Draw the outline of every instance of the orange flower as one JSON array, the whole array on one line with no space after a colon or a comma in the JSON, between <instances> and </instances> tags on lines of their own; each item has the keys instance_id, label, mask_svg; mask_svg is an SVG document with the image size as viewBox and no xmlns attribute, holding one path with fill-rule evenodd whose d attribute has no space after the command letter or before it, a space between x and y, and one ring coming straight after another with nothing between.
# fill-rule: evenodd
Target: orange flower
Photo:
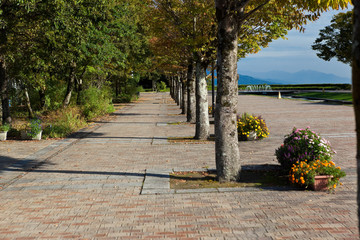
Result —
<instances>
[{"instance_id":1,"label":"orange flower","mask_svg":"<svg viewBox=\"0 0 360 240\"><path fill-rule=\"evenodd\" d=\"M336 184L334 184L333 186L334 190L336 188Z\"/></svg>"}]
</instances>

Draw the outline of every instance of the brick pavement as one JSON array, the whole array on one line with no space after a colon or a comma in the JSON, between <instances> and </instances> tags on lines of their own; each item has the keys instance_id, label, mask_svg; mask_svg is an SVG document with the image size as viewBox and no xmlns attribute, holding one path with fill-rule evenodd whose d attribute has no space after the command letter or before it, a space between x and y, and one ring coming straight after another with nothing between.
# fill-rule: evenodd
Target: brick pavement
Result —
<instances>
[{"instance_id":1,"label":"brick pavement","mask_svg":"<svg viewBox=\"0 0 360 240\"><path fill-rule=\"evenodd\" d=\"M268 123L271 133L270 138L257 142L243 142L239 144L243 165L264 164L276 164L274 151L281 143L284 135L290 132L293 126L302 127L309 126L331 141L338 153L333 160L344 168L348 175L335 194L331 194L308 191L278 191L274 190L210 193L147 195L140 194L146 172L152 169L161 170L179 168L196 169L206 167L215 168L213 143L199 144L167 143L167 136L193 136L195 127L189 124L169 125L164 123L185 121L185 117L166 93L147 93L141 95L140 100L116 112L116 119L101 123L81 137L75 136L62 142L44 141L33 143L27 153L17 152L16 147L20 142L0 143L1 156L9 162L18 162L28 158L39 166L25 172L26 164L3 166L0 173L3 188L0 192L0 239L359 239L357 228L355 142L353 112L352 107L255 96L239 96L239 110L262 115ZM11 154L3 155L4 149L15 147Z\"/></svg>"}]
</instances>

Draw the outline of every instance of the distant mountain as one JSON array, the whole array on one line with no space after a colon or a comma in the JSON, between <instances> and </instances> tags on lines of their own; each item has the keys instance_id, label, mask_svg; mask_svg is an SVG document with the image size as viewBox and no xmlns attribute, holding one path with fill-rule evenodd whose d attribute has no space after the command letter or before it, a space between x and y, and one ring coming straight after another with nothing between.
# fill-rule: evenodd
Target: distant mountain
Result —
<instances>
[{"instance_id":1,"label":"distant mountain","mask_svg":"<svg viewBox=\"0 0 360 240\"><path fill-rule=\"evenodd\" d=\"M278 82L273 81L269 81L256 78L245 75L239 75L238 85L254 85L269 84L267 85L276 84L283 84ZM215 85L217 85L217 80L215 77ZM211 84L210 82L209 85Z\"/></svg>"},{"instance_id":2,"label":"distant mountain","mask_svg":"<svg viewBox=\"0 0 360 240\"><path fill-rule=\"evenodd\" d=\"M281 84L315 84L334 83L332 84L339 83L345 83L350 84L351 82L350 78L339 77L339 76L333 74L329 74L311 70L303 70L298 72L292 73L281 71L259 72L243 72L241 73L259 80ZM241 81L241 76L240 79Z\"/></svg>"},{"instance_id":3,"label":"distant mountain","mask_svg":"<svg viewBox=\"0 0 360 240\"><path fill-rule=\"evenodd\" d=\"M252 77L245 75L240 75L239 77L238 84L241 85L252 85L269 84L267 85L276 84L281 84L281 83L273 81L264 80Z\"/></svg>"}]
</instances>

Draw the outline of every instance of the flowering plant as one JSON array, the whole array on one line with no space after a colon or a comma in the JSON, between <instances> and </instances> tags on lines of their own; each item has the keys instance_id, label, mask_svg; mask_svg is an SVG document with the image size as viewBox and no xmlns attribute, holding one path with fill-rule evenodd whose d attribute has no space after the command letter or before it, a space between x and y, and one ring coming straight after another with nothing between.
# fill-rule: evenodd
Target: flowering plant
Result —
<instances>
[{"instance_id":1,"label":"flowering plant","mask_svg":"<svg viewBox=\"0 0 360 240\"><path fill-rule=\"evenodd\" d=\"M330 142L323 138L322 138L308 127L305 129L298 129L294 128L290 134L285 136L284 142L275 152L278 161L284 168L289 170L293 165L294 163L301 162L306 160L309 162L319 159L322 160L330 160L335 152L331 147Z\"/></svg>"},{"instance_id":2,"label":"flowering plant","mask_svg":"<svg viewBox=\"0 0 360 240\"><path fill-rule=\"evenodd\" d=\"M37 136L36 135L42 131L42 128L40 119L34 119L30 120L30 131L27 132L27 134L28 136L33 138Z\"/></svg>"},{"instance_id":3,"label":"flowering plant","mask_svg":"<svg viewBox=\"0 0 360 240\"><path fill-rule=\"evenodd\" d=\"M308 162L307 160L297 162L297 163L293 164L289 174L289 180L293 183L301 185L307 187L312 184L314 184L314 179L316 175L328 175L333 176L329 180L328 185L329 189L335 189L339 182L340 178L346 176L346 172L342 171L340 167L335 167L335 163L331 161L323 159L321 160L317 160Z\"/></svg>"},{"instance_id":4,"label":"flowering plant","mask_svg":"<svg viewBox=\"0 0 360 240\"><path fill-rule=\"evenodd\" d=\"M240 117L240 115L237 116L237 124L238 136L239 140L247 140L250 134L250 132L255 132L257 136L255 137L258 139L262 139L268 137L269 133L269 131L266 124L264 119L261 118L261 116L254 116L247 113L243 113Z\"/></svg>"},{"instance_id":5,"label":"flowering plant","mask_svg":"<svg viewBox=\"0 0 360 240\"><path fill-rule=\"evenodd\" d=\"M208 106L208 112L210 116L213 112L213 107L212 106Z\"/></svg>"}]
</instances>

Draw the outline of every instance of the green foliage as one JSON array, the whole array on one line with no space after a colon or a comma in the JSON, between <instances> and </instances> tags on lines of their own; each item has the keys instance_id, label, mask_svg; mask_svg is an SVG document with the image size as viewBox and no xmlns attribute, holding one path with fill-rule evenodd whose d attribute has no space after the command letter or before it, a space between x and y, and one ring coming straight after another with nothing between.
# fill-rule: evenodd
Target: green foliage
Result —
<instances>
[{"instance_id":1,"label":"green foliage","mask_svg":"<svg viewBox=\"0 0 360 240\"><path fill-rule=\"evenodd\" d=\"M52 117L54 118L48 122L48 126L44 129L43 134L46 139L48 137L53 138L61 138L65 137L81 128L86 126L87 124L85 120L81 115L81 111L77 108L67 108L66 110L58 111L53 113L56 118Z\"/></svg>"},{"instance_id":2,"label":"green foliage","mask_svg":"<svg viewBox=\"0 0 360 240\"><path fill-rule=\"evenodd\" d=\"M112 102L110 90L106 88L102 89L102 90L94 87L90 87L84 91L81 96L83 105L82 107L83 111L83 116L88 120L89 120L98 116L113 112L114 108L111 102Z\"/></svg>"},{"instance_id":3,"label":"green foliage","mask_svg":"<svg viewBox=\"0 0 360 240\"><path fill-rule=\"evenodd\" d=\"M68 87L73 87L75 92L80 89L80 84L84 88L91 86L102 87L120 76L126 75L123 85L133 84L130 76L145 72L149 53L147 45L148 37L145 32L148 24L144 20L146 7L144 0L127 0L121 1L113 0L105 1L101 0L37 1L25 1L15 0L0 4L0 58L6 60L7 74L12 81L22 88L27 87L33 109L38 110L56 110L63 106L64 97ZM102 112L87 104L84 108L87 119ZM12 104L18 104L22 101L18 93L11 92ZM67 82L71 77L76 80L74 84ZM105 112L111 111L111 107L105 105ZM71 95L76 97L76 92Z\"/></svg>"},{"instance_id":4,"label":"green foliage","mask_svg":"<svg viewBox=\"0 0 360 240\"><path fill-rule=\"evenodd\" d=\"M161 92L166 90L166 83L162 81L156 83L157 90Z\"/></svg>"},{"instance_id":5,"label":"green foliage","mask_svg":"<svg viewBox=\"0 0 360 240\"><path fill-rule=\"evenodd\" d=\"M32 119L30 120L29 131L27 131L27 135L30 137L34 138L36 136L42 131L41 120L39 119Z\"/></svg>"},{"instance_id":6,"label":"green foliage","mask_svg":"<svg viewBox=\"0 0 360 240\"><path fill-rule=\"evenodd\" d=\"M319 37L317 38L312 46L313 50L317 51L317 56L322 59L329 62L332 58L336 58L339 61L351 65L352 59L352 39L353 25L352 20L353 16L352 11L349 11L345 13L340 13L334 16L331 21L331 24L320 30Z\"/></svg>"},{"instance_id":7,"label":"green foliage","mask_svg":"<svg viewBox=\"0 0 360 240\"><path fill-rule=\"evenodd\" d=\"M113 101L115 103L128 103L138 98L140 92L144 91L144 89L140 86L141 87L130 85L129 84L126 88L126 91L118 95L118 97L114 98Z\"/></svg>"},{"instance_id":8,"label":"green foliage","mask_svg":"<svg viewBox=\"0 0 360 240\"><path fill-rule=\"evenodd\" d=\"M11 127L10 126L9 124L2 124L4 125L0 125L0 130L1 132L5 132L9 131Z\"/></svg>"}]
</instances>

